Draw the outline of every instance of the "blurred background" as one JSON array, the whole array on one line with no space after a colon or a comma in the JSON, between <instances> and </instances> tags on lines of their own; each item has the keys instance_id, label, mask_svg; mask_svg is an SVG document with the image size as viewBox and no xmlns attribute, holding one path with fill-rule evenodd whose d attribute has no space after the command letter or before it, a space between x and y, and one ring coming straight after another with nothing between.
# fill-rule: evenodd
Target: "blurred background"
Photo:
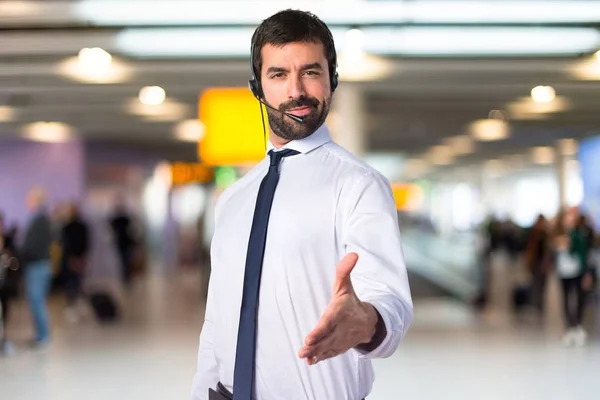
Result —
<instances>
[{"instance_id":1,"label":"blurred background","mask_svg":"<svg viewBox=\"0 0 600 400\"><path fill-rule=\"evenodd\" d=\"M0 204L1 222L0 295L3 317L0 332L0 393L1 399L189 399L204 311L214 204L221 192L237 180L264 156L263 129L258 105L247 88L251 34L262 19L286 7L312 11L329 25L336 40L341 81L327 123L335 140L383 173L392 183L415 306L415 322L395 356L375 362L377 380L370 399L597 399L600 395L600 320L596 271L600 266L600 79L600 1L453 1L336 1L49 0L43 1L0 1ZM32 274L32 248L48 263ZM49 333L43 331L43 305L48 306Z\"/></svg>"}]
</instances>

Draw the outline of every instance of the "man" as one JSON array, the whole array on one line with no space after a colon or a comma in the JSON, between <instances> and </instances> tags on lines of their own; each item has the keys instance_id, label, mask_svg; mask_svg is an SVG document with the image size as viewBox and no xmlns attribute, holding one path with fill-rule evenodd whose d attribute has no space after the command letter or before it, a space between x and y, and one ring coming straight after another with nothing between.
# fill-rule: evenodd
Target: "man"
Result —
<instances>
[{"instance_id":1,"label":"man","mask_svg":"<svg viewBox=\"0 0 600 400\"><path fill-rule=\"evenodd\" d=\"M22 263L25 267L24 272L26 293L34 323L36 335L32 344L35 348L46 345L50 338L50 333L46 300L50 286L52 272L51 270L50 249L52 241L52 229L51 222L46 209L46 194L44 190L38 187L31 189L27 196L27 207L32 216L26 229L24 241L20 254Z\"/></svg>"},{"instance_id":2,"label":"man","mask_svg":"<svg viewBox=\"0 0 600 400\"><path fill-rule=\"evenodd\" d=\"M250 86L258 99L269 107L269 156L220 196L215 211L215 230L211 250L212 272L193 388L193 399L220 399L252 399L362 399L370 393L374 379L371 359L392 356L412 321L412 303L402 251L396 209L388 182L376 171L333 142L325 124L337 80L335 47L331 33L324 23L312 14L287 9L263 21L252 36L252 57L253 79Z\"/></svg>"},{"instance_id":3,"label":"man","mask_svg":"<svg viewBox=\"0 0 600 400\"><path fill-rule=\"evenodd\" d=\"M114 236L116 248L118 252L120 261L122 282L127 289L131 285L132 277L132 258L134 242L131 232L132 230L132 222L126 207L126 201L123 196L119 196L116 200L114 212L110 220L110 225Z\"/></svg>"},{"instance_id":4,"label":"man","mask_svg":"<svg viewBox=\"0 0 600 400\"><path fill-rule=\"evenodd\" d=\"M87 223L82 219L78 206L74 203L68 204L68 214L66 224L61 228L62 256L64 260L65 268L64 272L65 278L65 288L67 300L67 307L65 311L66 318L71 322L77 322L84 312L79 301L82 294L82 283L84 278L89 250L89 231Z\"/></svg>"}]
</instances>

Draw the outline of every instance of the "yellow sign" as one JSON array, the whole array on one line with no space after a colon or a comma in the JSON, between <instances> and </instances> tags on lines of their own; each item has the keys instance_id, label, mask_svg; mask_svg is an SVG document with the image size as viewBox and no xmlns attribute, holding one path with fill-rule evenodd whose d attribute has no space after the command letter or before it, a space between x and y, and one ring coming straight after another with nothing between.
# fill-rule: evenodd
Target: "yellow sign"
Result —
<instances>
[{"instance_id":1,"label":"yellow sign","mask_svg":"<svg viewBox=\"0 0 600 400\"><path fill-rule=\"evenodd\" d=\"M191 183L208 183L214 179L214 171L205 165L196 163L173 163L171 167L171 185L179 185Z\"/></svg>"},{"instance_id":2,"label":"yellow sign","mask_svg":"<svg viewBox=\"0 0 600 400\"><path fill-rule=\"evenodd\" d=\"M397 183L392 185L392 190L396 205L397 210L409 211L417 207L419 203L422 199L422 190L418 185L414 184L407 184Z\"/></svg>"},{"instance_id":3,"label":"yellow sign","mask_svg":"<svg viewBox=\"0 0 600 400\"><path fill-rule=\"evenodd\" d=\"M213 88L204 92L199 98L199 117L205 127L204 137L199 145L199 156L202 163L210 166L239 165L256 163L265 157L265 144L262 125L260 104L254 97L248 88ZM265 127L268 133L267 116L265 112Z\"/></svg>"}]
</instances>

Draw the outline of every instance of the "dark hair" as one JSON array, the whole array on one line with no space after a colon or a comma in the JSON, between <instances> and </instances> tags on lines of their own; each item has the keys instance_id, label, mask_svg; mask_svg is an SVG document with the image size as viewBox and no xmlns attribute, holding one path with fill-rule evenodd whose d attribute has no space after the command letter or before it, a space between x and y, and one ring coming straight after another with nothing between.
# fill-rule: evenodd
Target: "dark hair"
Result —
<instances>
[{"instance_id":1,"label":"dark hair","mask_svg":"<svg viewBox=\"0 0 600 400\"><path fill-rule=\"evenodd\" d=\"M262 58L262 49L266 44L279 45L283 45L294 42L305 42L322 43L327 61L331 81L335 73L337 61L336 51L332 33L324 22L312 13L298 10L287 9L279 12L262 21L255 31L252 37L251 44L253 75L259 83L261 78Z\"/></svg>"}]
</instances>

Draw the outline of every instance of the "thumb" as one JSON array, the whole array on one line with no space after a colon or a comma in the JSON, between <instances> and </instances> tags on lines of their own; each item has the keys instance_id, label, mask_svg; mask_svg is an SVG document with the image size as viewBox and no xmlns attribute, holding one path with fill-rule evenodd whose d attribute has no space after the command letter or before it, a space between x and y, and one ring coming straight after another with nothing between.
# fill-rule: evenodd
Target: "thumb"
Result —
<instances>
[{"instance_id":1,"label":"thumb","mask_svg":"<svg viewBox=\"0 0 600 400\"><path fill-rule=\"evenodd\" d=\"M334 286L334 293L338 293L353 290L350 275L356 264L358 260L358 254L353 252L348 254L341 259L338 264L336 268L336 278Z\"/></svg>"}]
</instances>

